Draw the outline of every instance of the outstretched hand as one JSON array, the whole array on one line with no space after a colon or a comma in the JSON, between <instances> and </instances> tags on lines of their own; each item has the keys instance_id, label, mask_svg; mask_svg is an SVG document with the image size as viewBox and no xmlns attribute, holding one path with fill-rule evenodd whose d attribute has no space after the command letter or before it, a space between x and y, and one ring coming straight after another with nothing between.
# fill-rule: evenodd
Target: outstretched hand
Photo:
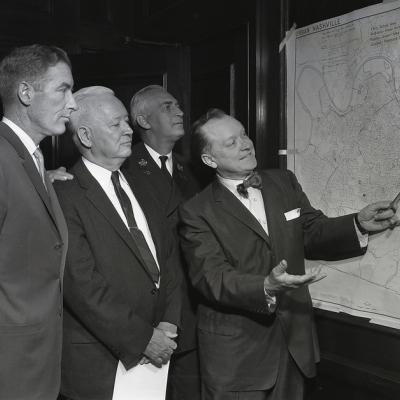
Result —
<instances>
[{"instance_id":1,"label":"outstretched hand","mask_svg":"<svg viewBox=\"0 0 400 400\"><path fill-rule=\"evenodd\" d=\"M321 268L308 272L303 275L291 275L286 272L287 266L286 260L282 260L277 266L273 268L270 274L266 277L264 281L264 285L265 289L273 293L277 292L290 290L305 286L318 281L326 277L327 275L321 272Z\"/></svg>"},{"instance_id":2,"label":"outstretched hand","mask_svg":"<svg viewBox=\"0 0 400 400\"><path fill-rule=\"evenodd\" d=\"M398 203L394 203L389 201L380 201L375 203L370 204L365 207L358 213L356 217L362 228L369 232L373 232L380 231L400 225L400 221L396 214Z\"/></svg>"}]
</instances>

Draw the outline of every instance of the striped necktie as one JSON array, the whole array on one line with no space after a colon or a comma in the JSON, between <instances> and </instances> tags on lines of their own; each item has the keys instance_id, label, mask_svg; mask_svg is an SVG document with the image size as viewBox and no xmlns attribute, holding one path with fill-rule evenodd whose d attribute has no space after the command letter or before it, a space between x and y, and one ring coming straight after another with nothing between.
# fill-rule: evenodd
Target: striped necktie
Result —
<instances>
[{"instance_id":1,"label":"striped necktie","mask_svg":"<svg viewBox=\"0 0 400 400\"><path fill-rule=\"evenodd\" d=\"M159 281L159 270L157 265L142 232L138 227L135 219L131 202L128 196L120 184L119 171L113 171L111 175L111 180L113 184L115 192L120 203L123 211L127 220L130 232L144 262L155 284Z\"/></svg>"},{"instance_id":2,"label":"striped necktie","mask_svg":"<svg viewBox=\"0 0 400 400\"><path fill-rule=\"evenodd\" d=\"M38 170L45 188L47 189L45 179L45 173L44 160L43 155L39 147L37 147L33 154L37 162Z\"/></svg>"}]
</instances>

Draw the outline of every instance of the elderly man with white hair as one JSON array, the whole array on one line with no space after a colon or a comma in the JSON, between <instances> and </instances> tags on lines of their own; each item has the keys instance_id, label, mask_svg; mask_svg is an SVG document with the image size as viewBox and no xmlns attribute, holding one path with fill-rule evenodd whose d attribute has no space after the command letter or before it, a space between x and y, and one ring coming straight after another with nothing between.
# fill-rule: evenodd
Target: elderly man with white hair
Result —
<instances>
[{"instance_id":1,"label":"elderly man with white hair","mask_svg":"<svg viewBox=\"0 0 400 400\"><path fill-rule=\"evenodd\" d=\"M169 359L176 346L175 339L180 317L179 283L174 273L176 251L162 214L142 181L137 183L134 176L124 176L119 167L131 153L132 131L128 123L127 110L110 89L97 86L82 89L74 94L78 109L71 118L70 126L74 142L82 156L70 171L74 176L73 180L56 182L55 186L67 221L70 238L64 281L65 306L62 381L61 394L66 399L92 399L101 400L133 398L164 399Z\"/></svg>"}]
</instances>

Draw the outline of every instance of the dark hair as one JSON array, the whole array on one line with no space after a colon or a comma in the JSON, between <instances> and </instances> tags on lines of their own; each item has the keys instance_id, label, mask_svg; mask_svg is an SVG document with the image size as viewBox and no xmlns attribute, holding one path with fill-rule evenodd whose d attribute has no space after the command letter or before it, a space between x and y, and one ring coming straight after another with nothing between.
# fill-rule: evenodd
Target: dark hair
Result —
<instances>
[{"instance_id":1,"label":"dark hair","mask_svg":"<svg viewBox=\"0 0 400 400\"><path fill-rule=\"evenodd\" d=\"M63 62L71 68L71 63L66 52L60 48L53 46L34 44L34 45L18 47L12 50L9 54L4 57L0 63L0 95L4 105L13 101L17 86L21 81L25 80L37 88L39 86L38 82L48 69L60 62Z\"/></svg>"},{"instance_id":2,"label":"dark hair","mask_svg":"<svg viewBox=\"0 0 400 400\"><path fill-rule=\"evenodd\" d=\"M220 119L225 117L228 115L223 111L216 108L211 108L204 114L199 118L192 124L191 133L191 143L192 153L195 158L199 159L204 152L209 150L210 144L204 131L203 127L206 123L212 119Z\"/></svg>"}]
</instances>

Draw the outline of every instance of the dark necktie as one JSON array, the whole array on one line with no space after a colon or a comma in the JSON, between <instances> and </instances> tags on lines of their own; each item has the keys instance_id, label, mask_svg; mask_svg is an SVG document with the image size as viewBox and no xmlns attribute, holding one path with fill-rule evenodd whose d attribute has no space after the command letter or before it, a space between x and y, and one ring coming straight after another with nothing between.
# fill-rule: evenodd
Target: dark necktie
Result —
<instances>
[{"instance_id":1,"label":"dark necktie","mask_svg":"<svg viewBox=\"0 0 400 400\"><path fill-rule=\"evenodd\" d=\"M138 248L142 258L147 268L151 275L154 282L159 282L159 270L142 232L138 227L135 220L131 202L128 196L121 186L119 176L119 171L113 171L111 175L111 180L113 184L117 197L120 203L128 223L129 230Z\"/></svg>"},{"instance_id":2,"label":"dark necktie","mask_svg":"<svg viewBox=\"0 0 400 400\"><path fill-rule=\"evenodd\" d=\"M160 155L159 158L161 162L161 171L168 183L172 184L172 177L167 168L166 163L168 159L168 156L164 155Z\"/></svg>"},{"instance_id":3,"label":"dark necktie","mask_svg":"<svg viewBox=\"0 0 400 400\"><path fill-rule=\"evenodd\" d=\"M255 171L253 171L250 176L243 181L243 183L237 185L237 190L240 195L246 198L248 198L248 188L251 187L259 189L263 188L262 187L262 180L258 173Z\"/></svg>"}]
</instances>

